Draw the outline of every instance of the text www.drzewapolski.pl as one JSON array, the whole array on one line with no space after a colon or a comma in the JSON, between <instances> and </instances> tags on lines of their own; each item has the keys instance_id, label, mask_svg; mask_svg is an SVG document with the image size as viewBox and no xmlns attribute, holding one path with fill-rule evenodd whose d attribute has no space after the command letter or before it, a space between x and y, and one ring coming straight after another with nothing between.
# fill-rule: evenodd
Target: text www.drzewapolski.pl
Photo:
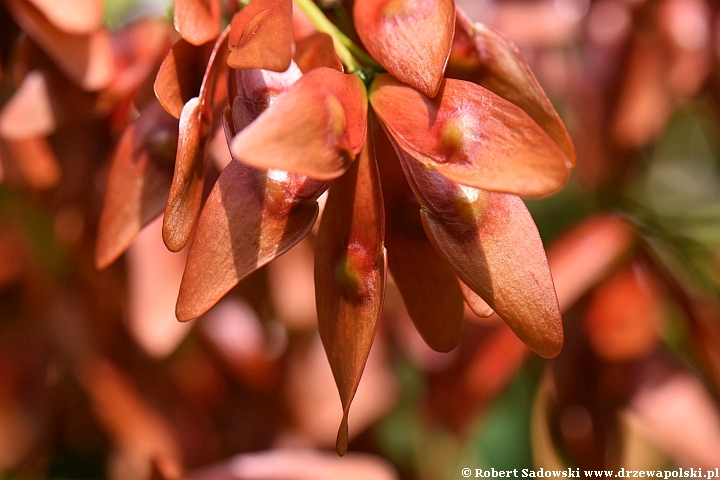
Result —
<instances>
[{"instance_id":1,"label":"text www.drzewapolski.pl","mask_svg":"<svg viewBox=\"0 0 720 480\"><path fill-rule=\"evenodd\" d=\"M461 473L464 478L589 478L650 478L668 480L674 478L702 478L707 480L716 479L720 480L720 466L714 469L690 468L679 468L672 470L627 470L623 468L617 471L609 470L581 470L577 468L568 468L564 470L548 470L541 468L537 470L525 469L499 470L494 469L463 468Z\"/></svg>"}]
</instances>

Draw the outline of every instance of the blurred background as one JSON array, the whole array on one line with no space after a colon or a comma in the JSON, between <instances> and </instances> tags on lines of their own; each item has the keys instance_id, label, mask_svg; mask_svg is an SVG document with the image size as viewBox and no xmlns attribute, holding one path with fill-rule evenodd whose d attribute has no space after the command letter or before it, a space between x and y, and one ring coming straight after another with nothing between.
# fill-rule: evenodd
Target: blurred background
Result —
<instances>
[{"instance_id":1,"label":"blurred background","mask_svg":"<svg viewBox=\"0 0 720 480\"><path fill-rule=\"evenodd\" d=\"M153 98L152 81L170 46L178 39L167 0L0 1L0 478L97 479L461 479L461 468L532 469L655 469L720 466L720 65L720 2L709 0L456 0L474 20L496 27L517 45L565 122L577 149L578 165L565 189L548 199L527 201L545 244L563 315L566 343L559 357L547 361L531 353L497 317L477 318L468 308L461 345L448 354L431 351L416 332L390 280L379 330L350 415L350 453L341 459L333 451L342 408L317 331L313 279L313 235L244 281L204 317L187 324L178 323L173 312L187 252L169 253L161 241L161 221L149 219L123 256L101 272L93 266L96 237L111 160L130 121ZM171 132L150 142L167 164L158 166L158 185L169 185L176 141ZM222 141L213 154L223 159Z\"/></svg>"}]
</instances>

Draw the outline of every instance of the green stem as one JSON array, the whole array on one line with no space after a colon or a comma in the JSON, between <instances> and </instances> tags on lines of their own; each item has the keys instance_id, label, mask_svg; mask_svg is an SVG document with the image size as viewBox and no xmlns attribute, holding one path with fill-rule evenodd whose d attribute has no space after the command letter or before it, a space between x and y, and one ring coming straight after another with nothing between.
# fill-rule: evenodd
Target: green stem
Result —
<instances>
[{"instance_id":1,"label":"green stem","mask_svg":"<svg viewBox=\"0 0 720 480\"><path fill-rule=\"evenodd\" d=\"M379 64L361 49L332 23L328 19L316 4L311 0L293 0L309 18L318 30L331 36L333 40L336 53L346 67L348 73L354 73L362 68L361 62L369 67L380 68Z\"/></svg>"},{"instance_id":2,"label":"green stem","mask_svg":"<svg viewBox=\"0 0 720 480\"><path fill-rule=\"evenodd\" d=\"M374 59L347 37L344 34L340 33L342 36L341 41L343 41L346 47L367 67L372 68L376 70L382 70L382 66L374 60Z\"/></svg>"}]
</instances>

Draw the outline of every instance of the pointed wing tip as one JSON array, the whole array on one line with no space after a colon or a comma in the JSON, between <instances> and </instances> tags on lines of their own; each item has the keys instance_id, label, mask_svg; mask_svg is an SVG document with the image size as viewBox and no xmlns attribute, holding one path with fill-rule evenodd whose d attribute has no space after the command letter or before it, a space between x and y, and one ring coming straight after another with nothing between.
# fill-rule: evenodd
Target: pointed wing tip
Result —
<instances>
[{"instance_id":1,"label":"pointed wing tip","mask_svg":"<svg viewBox=\"0 0 720 480\"><path fill-rule=\"evenodd\" d=\"M99 234L94 253L94 267L99 271L106 269L116 261L125 251L129 247L130 241L125 241L120 242L116 241L110 241L101 234ZM134 238L134 234L130 239Z\"/></svg>"},{"instance_id":2,"label":"pointed wing tip","mask_svg":"<svg viewBox=\"0 0 720 480\"><path fill-rule=\"evenodd\" d=\"M437 352L444 353L448 353L455 349L459 343L460 339L459 338L456 340L454 340L445 344L432 344L428 343L428 346Z\"/></svg>"},{"instance_id":3,"label":"pointed wing tip","mask_svg":"<svg viewBox=\"0 0 720 480\"><path fill-rule=\"evenodd\" d=\"M543 358L550 359L556 357L561 353L564 343L564 333L562 317L554 289L551 295L548 291L543 300L537 302L544 304L545 308L514 318L506 320L501 316L520 339L534 352Z\"/></svg>"},{"instance_id":4,"label":"pointed wing tip","mask_svg":"<svg viewBox=\"0 0 720 480\"><path fill-rule=\"evenodd\" d=\"M178 321L182 323L188 322L199 318L212 308L222 297L214 298L208 301L207 296L198 300L198 290L199 288L197 276L193 276L193 264L187 261L183 274L177 297L175 308L175 315Z\"/></svg>"},{"instance_id":5,"label":"pointed wing tip","mask_svg":"<svg viewBox=\"0 0 720 480\"><path fill-rule=\"evenodd\" d=\"M178 18L177 11L176 9L173 20L173 25L175 29L180 35L182 39L195 46L200 46L216 39L220 34L220 30L219 21L217 27L209 28L201 28L186 26L182 20Z\"/></svg>"},{"instance_id":6,"label":"pointed wing tip","mask_svg":"<svg viewBox=\"0 0 720 480\"><path fill-rule=\"evenodd\" d=\"M337 436L336 447L336 451L338 455L342 457L347 453L348 445L348 419L347 408L341 422Z\"/></svg>"},{"instance_id":7,"label":"pointed wing tip","mask_svg":"<svg viewBox=\"0 0 720 480\"><path fill-rule=\"evenodd\" d=\"M188 235L184 235L182 232L178 232L164 223L163 225L162 234L163 241L167 249L172 252L176 253L183 249L186 245L188 241Z\"/></svg>"},{"instance_id":8,"label":"pointed wing tip","mask_svg":"<svg viewBox=\"0 0 720 480\"><path fill-rule=\"evenodd\" d=\"M563 176L559 175L555 178L545 177L543 181L533 184L513 186L513 188L495 188L496 192L515 194L524 198L535 199L537 200L547 198L556 194L563 190L568 183L570 178L570 174L572 167L566 164ZM456 176L450 174L446 175L442 167L437 170L448 178L455 181ZM471 185L479 188L479 186Z\"/></svg>"},{"instance_id":9,"label":"pointed wing tip","mask_svg":"<svg viewBox=\"0 0 720 480\"><path fill-rule=\"evenodd\" d=\"M577 165L577 155L575 147L570 139L568 145L568 151L564 152L568 158L568 169L573 170ZM569 139L569 135L568 138Z\"/></svg>"},{"instance_id":10,"label":"pointed wing tip","mask_svg":"<svg viewBox=\"0 0 720 480\"><path fill-rule=\"evenodd\" d=\"M537 199L547 198L560 192L569 183L572 167L567 162L563 168L558 165L554 166L554 171L538 178L514 183L500 182L487 183L483 178L478 179L463 172L458 172L453 169L453 165L443 163L427 162L424 166L435 170L446 178L456 183L499 193L506 193L518 195L524 198ZM563 154L563 159L569 162Z\"/></svg>"},{"instance_id":11,"label":"pointed wing tip","mask_svg":"<svg viewBox=\"0 0 720 480\"><path fill-rule=\"evenodd\" d=\"M561 191L568 184L570 177L570 172L573 167L567 167L566 174L562 179L558 178L556 182L554 182L548 187L539 188L536 192L526 195L527 197L532 198L539 199L546 198L550 196L554 195Z\"/></svg>"},{"instance_id":12,"label":"pointed wing tip","mask_svg":"<svg viewBox=\"0 0 720 480\"><path fill-rule=\"evenodd\" d=\"M200 313L197 312L193 305L187 305L181 294L177 301L175 312L176 317L179 322L184 323L194 320L200 317L204 312Z\"/></svg>"},{"instance_id":13,"label":"pointed wing tip","mask_svg":"<svg viewBox=\"0 0 720 480\"><path fill-rule=\"evenodd\" d=\"M531 320L538 317L541 314L537 313L532 316L522 316L517 317L510 314L505 317L498 314L524 344L534 352L540 356L547 359L553 358L557 356L561 353L564 343L564 335L561 316L560 317L559 308L553 316L551 321L544 321L539 325Z\"/></svg>"},{"instance_id":14,"label":"pointed wing tip","mask_svg":"<svg viewBox=\"0 0 720 480\"><path fill-rule=\"evenodd\" d=\"M158 91L163 88L160 84L159 86L157 77L153 85L153 92L158 102L165 112L166 112L173 117L178 120L180 119L182 107L179 108L171 102L162 94Z\"/></svg>"},{"instance_id":15,"label":"pointed wing tip","mask_svg":"<svg viewBox=\"0 0 720 480\"><path fill-rule=\"evenodd\" d=\"M117 259L117 255L108 254L105 250L96 249L94 259L94 265L96 270L101 271L108 267Z\"/></svg>"},{"instance_id":16,"label":"pointed wing tip","mask_svg":"<svg viewBox=\"0 0 720 480\"><path fill-rule=\"evenodd\" d=\"M495 314L494 310L486 304L484 305L478 305L474 303L470 303L466 302L467 305L474 314L481 318L488 318Z\"/></svg>"},{"instance_id":17,"label":"pointed wing tip","mask_svg":"<svg viewBox=\"0 0 720 480\"><path fill-rule=\"evenodd\" d=\"M410 82L406 82L418 90L426 96L431 99L436 97L440 89L444 77L441 75L437 77L430 79L424 79L420 77L416 78L409 78Z\"/></svg>"},{"instance_id":18,"label":"pointed wing tip","mask_svg":"<svg viewBox=\"0 0 720 480\"><path fill-rule=\"evenodd\" d=\"M443 75L437 76L436 74L434 78L430 78L430 75L415 75L398 70L393 69L393 71L388 70L389 73L381 74L390 80L394 80L398 84L413 88L429 98L432 99L436 97L444 79ZM373 86L379 82L373 82ZM387 80L382 82L387 84Z\"/></svg>"},{"instance_id":19,"label":"pointed wing tip","mask_svg":"<svg viewBox=\"0 0 720 480\"><path fill-rule=\"evenodd\" d=\"M459 330L460 335L455 335L450 338L440 340L436 339L426 338L425 336L421 335L426 344L433 350L437 352L443 353L447 353L455 349L458 345L460 343L462 330Z\"/></svg>"},{"instance_id":20,"label":"pointed wing tip","mask_svg":"<svg viewBox=\"0 0 720 480\"><path fill-rule=\"evenodd\" d=\"M564 343L564 335L562 329L544 337L542 340L535 345L528 345L533 351L543 358L550 359L556 357L561 353Z\"/></svg>"},{"instance_id":21,"label":"pointed wing tip","mask_svg":"<svg viewBox=\"0 0 720 480\"><path fill-rule=\"evenodd\" d=\"M431 98L435 97L442 79L451 52L455 26L455 0L408 2L389 2L382 0L375 1L355 2L353 9L353 17L358 36L370 54L390 73L401 81L419 90Z\"/></svg>"}]
</instances>

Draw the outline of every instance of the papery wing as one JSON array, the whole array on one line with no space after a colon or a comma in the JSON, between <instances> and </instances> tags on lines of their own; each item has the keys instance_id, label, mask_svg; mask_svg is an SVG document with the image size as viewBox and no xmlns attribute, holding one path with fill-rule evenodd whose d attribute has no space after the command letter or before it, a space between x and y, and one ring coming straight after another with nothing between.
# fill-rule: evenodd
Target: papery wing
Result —
<instances>
[{"instance_id":1,"label":"papery wing","mask_svg":"<svg viewBox=\"0 0 720 480\"><path fill-rule=\"evenodd\" d=\"M315 266L316 297L319 332L340 393L344 413L337 440L337 452L342 455L346 452L348 439L348 416L350 405L358 386L374 337L384 298L387 259L384 244L384 218L378 171L375 164L372 143L368 140L359 158L344 175L334 182L330 191L319 230Z\"/></svg>"},{"instance_id":2,"label":"papery wing","mask_svg":"<svg viewBox=\"0 0 720 480\"><path fill-rule=\"evenodd\" d=\"M305 75L279 97L271 107L266 110L253 122L235 136L230 145L231 152L236 159L256 168L265 169L280 169L325 180L335 178L342 174L362 148L367 127L367 102L364 86L358 77L327 68L318 68Z\"/></svg>"},{"instance_id":3,"label":"papery wing","mask_svg":"<svg viewBox=\"0 0 720 480\"><path fill-rule=\"evenodd\" d=\"M445 79L438 94L433 100L385 74L379 76L372 85L369 97L372 105L396 144L410 156L455 182L483 189L536 197L550 194L561 188L567 182L571 161L542 128L520 108L486 89L467 81Z\"/></svg>"},{"instance_id":4,"label":"papery wing","mask_svg":"<svg viewBox=\"0 0 720 480\"><path fill-rule=\"evenodd\" d=\"M485 300L489 305L532 350L545 357L553 357L559 353L563 342L562 323L557 300L543 245L531 216L521 199L515 195L491 192L455 184L435 172L428 170L406 154L400 153L402 164L409 181L423 206L421 215L425 229L432 243L462 281Z\"/></svg>"},{"instance_id":5,"label":"papery wing","mask_svg":"<svg viewBox=\"0 0 720 480\"><path fill-rule=\"evenodd\" d=\"M429 97L434 97L439 88L451 48L455 21L454 0L362 0L354 3L353 16L358 35L370 54L391 74L399 80L416 88Z\"/></svg>"},{"instance_id":6,"label":"papery wing","mask_svg":"<svg viewBox=\"0 0 720 480\"><path fill-rule=\"evenodd\" d=\"M450 351L457 345L461 337L463 321L463 298L454 273L432 246L423 228L420 216L420 204L407 183L395 151L386 135L380 128L376 128L374 134L378 164L381 173L386 219L386 246L388 253L388 266L401 294L407 311L421 336L430 347L438 351Z\"/></svg>"}]
</instances>

